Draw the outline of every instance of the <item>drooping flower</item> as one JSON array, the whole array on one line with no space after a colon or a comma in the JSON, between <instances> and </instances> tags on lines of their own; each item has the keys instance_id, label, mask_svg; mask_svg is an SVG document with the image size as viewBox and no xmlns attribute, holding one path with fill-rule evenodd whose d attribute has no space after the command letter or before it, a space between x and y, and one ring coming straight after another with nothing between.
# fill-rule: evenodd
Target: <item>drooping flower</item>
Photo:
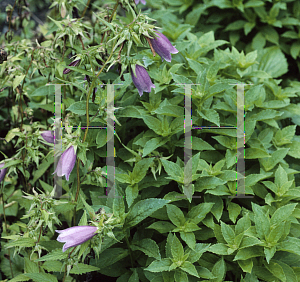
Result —
<instances>
[{"instance_id":1,"label":"drooping flower","mask_svg":"<svg viewBox=\"0 0 300 282\"><path fill-rule=\"evenodd\" d=\"M151 92L151 88L155 88L155 86L152 82L150 77L145 68L137 64L135 68L136 76L134 74L132 70L131 71L131 76L134 84L138 90L140 96L144 95L143 94L143 92Z\"/></svg>"},{"instance_id":2,"label":"drooping flower","mask_svg":"<svg viewBox=\"0 0 300 282\"><path fill-rule=\"evenodd\" d=\"M55 142L54 131L44 131L41 135L46 142L55 144Z\"/></svg>"},{"instance_id":3,"label":"drooping flower","mask_svg":"<svg viewBox=\"0 0 300 282\"><path fill-rule=\"evenodd\" d=\"M144 0L135 0L135 3L136 5L139 4L140 1L144 6L146 3L146 1Z\"/></svg>"},{"instance_id":4,"label":"drooping flower","mask_svg":"<svg viewBox=\"0 0 300 282\"><path fill-rule=\"evenodd\" d=\"M81 60L79 59L77 60L76 60L69 64L68 66L74 66L74 67L78 65ZM67 74L72 71L71 70L71 69L65 68L63 72L63 74Z\"/></svg>"},{"instance_id":5,"label":"drooping flower","mask_svg":"<svg viewBox=\"0 0 300 282\"><path fill-rule=\"evenodd\" d=\"M157 31L155 31L157 38L149 39L148 42L150 41L154 50L162 59L162 62L164 58L167 62L171 62L171 54L175 54L179 52L170 42L166 36L161 33Z\"/></svg>"},{"instance_id":6,"label":"drooping flower","mask_svg":"<svg viewBox=\"0 0 300 282\"><path fill-rule=\"evenodd\" d=\"M60 233L58 237L57 236L57 241L65 243L62 250L64 252L69 248L77 246L89 240L98 233L94 233L96 232L98 228L94 226L74 226L76 227L72 227L62 230L54 230L58 233Z\"/></svg>"},{"instance_id":7,"label":"drooping flower","mask_svg":"<svg viewBox=\"0 0 300 282\"><path fill-rule=\"evenodd\" d=\"M74 167L76 160L76 156L73 145L72 147L71 145L67 150L64 151L59 160L57 165L56 169L53 174L56 173L57 173L57 175L61 177L64 175L69 182L69 177Z\"/></svg>"},{"instance_id":8,"label":"drooping flower","mask_svg":"<svg viewBox=\"0 0 300 282\"><path fill-rule=\"evenodd\" d=\"M3 163L1 164L0 165L0 182L4 179L7 169L7 168L2 169L2 167L6 164Z\"/></svg>"}]
</instances>

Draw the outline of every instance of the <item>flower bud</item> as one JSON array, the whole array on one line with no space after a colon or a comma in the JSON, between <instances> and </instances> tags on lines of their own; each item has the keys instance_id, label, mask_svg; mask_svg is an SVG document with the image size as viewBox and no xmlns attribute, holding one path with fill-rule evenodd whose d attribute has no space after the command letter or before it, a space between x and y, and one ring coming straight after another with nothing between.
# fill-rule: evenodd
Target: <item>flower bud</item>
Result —
<instances>
[{"instance_id":1,"label":"flower bud","mask_svg":"<svg viewBox=\"0 0 300 282\"><path fill-rule=\"evenodd\" d=\"M78 63L82 60L79 59L77 60L76 60L69 64L68 66L74 66L74 67L78 65ZM72 71L71 70L71 69L65 68L63 72L63 74L67 74Z\"/></svg>"},{"instance_id":2,"label":"flower bud","mask_svg":"<svg viewBox=\"0 0 300 282\"><path fill-rule=\"evenodd\" d=\"M7 171L7 168L2 169L2 167L6 164L3 163L1 164L0 165L0 182L3 180Z\"/></svg>"},{"instance_id":3,"label":"flower bud","mask_svg":"<svg viewBox=\"0 0 300 282\"><path fill-rule=\"evenodd\" d=\"M44 131L41 135L42 137L46 142L55 144L55 142L54 131Z\"/></svg>"}]
</instances>

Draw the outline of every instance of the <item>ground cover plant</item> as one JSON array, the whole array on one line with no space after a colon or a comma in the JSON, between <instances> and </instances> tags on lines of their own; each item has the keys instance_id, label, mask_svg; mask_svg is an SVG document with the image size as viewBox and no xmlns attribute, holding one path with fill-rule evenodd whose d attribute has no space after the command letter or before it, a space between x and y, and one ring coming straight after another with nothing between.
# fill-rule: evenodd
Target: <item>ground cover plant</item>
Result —
<instances>
[{"instance_id":1,"label":"ground cover plant","mask_svg":"<svg viewBox=\"0 0 300 282\"><path fill-rule=\"evenodd\" d=\"M0 169L0 281L94 281L141 282L232 281L300 281L300 204L300 168L299 105L300 1L217 0L209 1L177 0L126 0L16 1L4 4L0 18L2 33L0 40L0 150L1 154ZM238 119L238 106L243 108L245 185L242 195L237 189ZM192 121L191 158L186 162L187 134L189 122L187 89L191 89L191 115ZM243 84L243 105L238 104L238 87ZM188 198L185 188L191 183Z\"/></svg>"}]
</instances>

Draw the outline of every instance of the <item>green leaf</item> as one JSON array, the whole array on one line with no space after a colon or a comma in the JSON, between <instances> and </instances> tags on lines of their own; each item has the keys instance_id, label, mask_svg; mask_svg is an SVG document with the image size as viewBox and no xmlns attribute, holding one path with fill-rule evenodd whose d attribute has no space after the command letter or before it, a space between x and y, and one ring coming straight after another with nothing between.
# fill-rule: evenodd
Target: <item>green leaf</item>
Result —
<instances>
[{"instance_id":1,"label":"green leaf","mask_svg":"<svg viewBox=\"0 0 300 282\"><path fill-rule=\"evenodd\" d=\"M297 203L293 203L295 204L288 204L277 209L274 213L270 221L271 226L275 226L280 224L284 221L288 219L292 214L294 210L297 205Z\"/></svg>"},{"instance_id":2,"label":"green leaf","mask_svg":"<svg viewBox=\"0 0 300 282\"><path fill-rule=\"evenodd\" d=\"M216 244L215 244L209 247L208 251L219 255L228 255L228 251L229 247L222 243L218 243Z\"/></svg>"},{"instance_id":3,"label":"green leaf","mask_svg":"<svg viewBox=\"0 0 300 282\"><path fill-rule=\"evenodd\" d=\"M222 234L225 240L229 245L233 245L234 243L235 234L233 230L230 226L226 224L221 221L221 228Z\"/></svg>"},{"instance_id":4,"label":"green leaf","mask_svg":"<svg viewBox=\"0 0 300 282\"><path fill-rule=\"evenodd\" d=\"M86 115L86 101L79 101L74 103L69 107L66 110L70 111L76 114L77 115ZM92 103L89 103L89 115L95 115L97 113L98 107L98 106Z\"/></svg>"},{"instance_id":5,"label":"green leaf","mask_svg":"<svg viewBox=\"0 0 300 282\"><path fill-rule=\"evenodd\" d=\"M161 159L161 161L165 170L169 176L173 177L177 179L178 178L183 178L183 171L181 167L177 164L173 162L163 159Z\"/></svg>"},{"instance_id":6,"label":"green leaf","mask_svg":"<svg viewBox=\"0 0 300 282\"><path fill-rule=\"evenodd\" d=\"M132 227L136 225L143 220L149 216L155 211L161 208L165 205L171 201L169 200L150 198L151 199L142 200L135 204L129 211L125 221L124 228L127 228Z\"/></svg>"},{"instance_id":7,"label":"green leaf","mask_svg":"<svg viewBox=\"0 0 300 282\"><path fill-rule=\"evenodd\" d=\"M288 71L288 66L287 61L284 55L278 46L273 46L273 47L269 47L264 49L262 58L261 59L258 68L260 70L262 70L268 73L274 78L278 77L284 74Z\"/></svg>"},{"instance_id":8,"label":"green leaf","mask_svg":"<svg viewBox=\"0 0 300 282\"><path fill-rule=\"evenodd\" d=\"M22 237L17 240L12 242L7 243L5 246L6 248L17 247L15 246L24 247L32 247L36 245L34 244L36 244L34 239L25 237Z\"/></svg>"},{"instance_id":9,"label":"green leaf","mask_svg":"<svg viewBox=\"0 0 300 282\"><path fill-rule=\"evenodd\" d=\"M230 202L229 201L228 206L229 217L232 222L235 223L237 218L240 214L241 210L241 207L239 205L232 202Z\"/></svg>"},{"instance_id":10,"label":"green leaf","mask_svg":"<svg viewBox=\"0 0 300 282\"><path fill-rule=\"evenodd\" d=\"M196 244L193 251L192 249L189 255L188 260L189 261L192 263L193 263L199 260L203 253L204 253L209 250L210 244L211 246L210 242L209 244L200 243L196 243Z\"/></svg>"},{"instance_id":11,"label":"green leaf","mask_svg":"<svg viewBox=\"0 0 300 282\"><path fill-rule=\"evenodd\" d=\"M193 82L185 76L179 75L172 73L171 74L173 79L176 83L177 84L193 84ZM178 85L178 87L183 87L183 85Z\"/></svg>"},{"instance_id":12,"label":"green leaf","mask_svg":"<svg viewBox=\"0 0 300 282\"><path fill-rule=\"evenodd\" d=\"M187 217L188 219L189 217L190 221L196 224L200 223L206 216L211 210L214 205L214 203L202 203L194 207L188 212Z\"/></svg>"},{"instance_id":13,"label":"green leaf","mask_svg":"<svg viewBox=\"0 0 300 282\"><path fill-rule=\"evenodd\" d=\"M258 205L254 203L250 203L252 204L252 208L254 213L254 217L255 227L260 239L265 239L265 235L266 236L269 234L270 230L270 222L268 217L268 213L266 214L263 208Z\"/></svg>"},{"instance_id":14,"label":"green leaf","mask_svg":"<svg viewBox=\"0 0 300 282\"><path fill-rule=\"evenodd\" d=\"M56 277L53 275L46 273L25 273L24 275L32 279L33 281L38 282L42 281L45 282L56 282L58 281Z\"/></svg>"},{"instance_id":15,"label":"green leaf","mask_svg":"<svg viewBox=\"0 0 300 282\"><path fill-rule=\"evenodd\" d=\"M139 183L146 175L148 169L150 165L154 159L154 157L150 158L145 158L141 160L137 163L136 163L132 173L131 176L132 184L135 183Z\"/></svg>"},{"instance_id":16,"label":"green leaf","mask_svg":"<svg viewBox=\"0 0 300 282\"><path fill-rule=\"evenodd\" d=\"M194 250L196 242L195 236L193 232L189 232L183 231L185 232L180 232L180 237L181 235L182 240L184 240L190 249ZM174 231L175 232L176 228Z\"/></svg>"},{"instance_id":17,"label":"green leaf","mask_svg":"<svg viewBox=\"0 0 300 282\"><path fill-rule=\"evenodd\" d=\"M174 228L175 230L175 225L174 225L171 223L167 221L157 221L155 222L146 228L150 229L154 229L158 231L160 233L166 233L172 231Z\"/></svg>"},{"instance_id":18,"label":"green leaf","mask_svg":"<svg viewBox=\"0 0 300 282\"><path fill-rule=\"evenodd\" d=\"M153 257L157 260L161 260L161 256L159 250L159 248L155 241L149 238L146 238L142 240L132 244L131 247L132 251L139 250L143 252L149 257Z\"/></svg>"},{"instance_id":19,"label":"green leaf","mask_svg":"<svg viewBox=\"0 0 300 282\"><path fill-rule=\"evenodd\" d=\"M171 249L172 256L176 262L179 262L183 260L184 252L183 247L176 235L174 235L172 244Z\"/></svg>"},{"instance_id":20,"label":"green leaf","mask_svg":"<svg viewBox=\"0 0 300 282\"><path fill-rule=\"evenodd\" d=\"M156 133L159 135L162 135L163 132L162 127L162 122L158 119L154 117L150 116L142 116L143 119L146 125Z\"/></svg>"},{"instance_id":21,"label":"green leaf","mask_svg":"<svg viewBox=\"0 0 300 282\"><path fill-rule=\"evenodd\" d=\"M127 249L119 248L110 248L104 250L99 257L97 264L100 268L101 269L105 268L128 256L129 253Z\"/></svg>"},{"instance_id":22,"label":"green leaf","mask_svg":"<svg viewBox=\"0 0 300 282\"><path fill-rule=\"evenodd\" d=\"M285 279L287 278L286 277L283 268L277 263L272 260L270 262L266 263L264 263L264 266L276 277L281 281L289 281Z\"/></svg>"},{"instance_id":23,"label":"green leaf","mask_svg":"<svg viewBox=\"0 0 300 282\"><path fill-rule=\"evenodd\" d=\"M257 246L253 246L249 248L245 248L240 250L239 249L236 255L233 260L233 261L240 260L245 260L249 259L253 257L257 257L264 256L264 254L261 247Z\"/></svg>"},{"instance_id":24,"label":"green leaf","mask_svg":"<svg viewBox=\"0 0 300 282\"><path fill-rule=\"evenodd\" d=\"M50 253L40 258L35 260L35 262L42 261L47 261L45 260L50 261L55 260L64 259L68 256L68 252L62 252L62 249L58 249L54 250Z\"/></svg>"},{"instance_id":25,"label":"green leaf","mask_svg":"<svg viewBox=\"0 0 300 282\"><path fill-rule=\"evenodd\" d=\"M213 275L217 277L218 278L213 280L215 281L224 281L224 279L226 271L226 265L223 258L222 258L218 261L217 261L213 267L212 272Z\"/></svg>"},{"instance_id":26,"label":"green leaf","mask_svg":"<svg viewBox=\"0 0 300 282\"><path fill-rule=\"evenodd\" d=\"M96 139L97 149L102 147L107 144L107 131L105 130L99 130L99 133L98 131Z\"/></svg>"},{"instance_id":27,"label":"green leaf","mask_svg":"<svg viewBox=\"0 0 300 282\"><path fill-rule=\"evenodd\" d=\"M76 263L78 264L73 265L72 269L70 270L70 274L81 274L85 273L99 270L99 268L94 266L81 263Z\"/></svg>"},{"instance_id":28,"label":"green leaf","mask_svg":"<svg viewBox=\"0 0 300 282\"><path fill-rule=\"evenodd\" d=\"M125 207L123 198L121 198L115 197L113 201L113 212L115 217L122 219L125 217Z\"/></svg>"},{"instance_id":29,"label":"green leaf","mask_svg":"<svg viewBox=\"0 0 300 282\"><path fill-rule=\"evenodd\" d=\"M292 57L295 59L299 56L300 52L300 42L298 41L296 42L294 42L291 47L290 52Z\"/></svg>"},{"instance_id":30,"label":"green leaf","mask_svg":"<svg viewBox=\"0 0 300 282\"><path fill-rule=\"evenodd\" d=\"M160 137L156 137L147 141L145 145L143 150L143 154L142 157L144 157L151 153L152 152L156 149L160 147L165 144L168 140L166 138Z\"/></svg>"},{"instance_id":31,"label":"green leaf","mask_svg":"<svg viewBox=\"0 0 300 282\"><path fill-rule=\"evenodd\" d=\"M253 267L253 263L252 259L247 259L249 260L239 260L237 261L241 269L245 272L251 273Z\"/></svg>"},{"instance_id":32,"label":"green leaf","mask_svg":"<svg viewBox=\"0 0 300 282\"><path fill-rule=\"evenodd\" d=\"M172 223L178 227L183 226L186 220L185 219L183 212L177 206L170 204L166 205L167 209L168 216Z\"/></svg>"},{"instance_id":33,"label":"green leaf","mask_svg":"<svg viewBox=\"0 0 300 282\"><path fill-rule=\"evenodd\" d=\"M25 273L39 273L39 266L35 263L29 260L31 259L28 258L24 258L24 262L25 264L24 269Z\"/></svg>"},{"instance_id":34,"label":"green leaf","mask_svg":"<svg viewBox=\"0 0 300 282\"><path fill-rule=\"evenodd\" d=\"M30 93L30 97L45 96L49 95L48 96L50 99L53 95L54 97L55 91L55 85L47 85L40 87L37 89L31 94Z\"/></svg>"},{"instance_id":35,"label":"green leaf","mask_svg":"<svg viewBox=\"0 0 300 282\"><path fill-rule=\"evenodd\" d=\"M138 185L136 184L134 185L129 185L127 186L125 191L127 204L128 204L128 208L130 208L134 201L138 196L139 192Z\"/></svg>"},{"instance_id":36,"label":"green leaf","mask_svg":"<svg viewBox=\"0 0 300 282\"><path fill-rule=\"evenodd\" d=\"M63 264L59 261L45 261L42 266L42 268L43 268L49 272L59 272L63 271Z\"/></svg>"},{"instance_id":37,"label":"green leaf","mask_svg":"<svg viewBox=\"0 0 300 282\"><path fill-rule=\"evenodd\" d=\"M180 266L180 270L181 269L190 274L191 275L195 276L199 278L200 278L197 271L195 267L191 262L187 261L186 261Z\"/></svg>"},{"instance_id":38,"label":"green leaf","mask_svg":"<svg viewBox=\"0 0 300 282\"><path fill-rule=\"evenodd\" d=\"M241 249L249 247L256 245L262 244L262 240L261 242L259 239L252 237L244 237L242 240L241 245L240 243L239 249Z\"/></svg>"},{"instance_id":39,"label":"green leaf","mask_svg":"<svg viewBox=\"0 0 300 282\"><path fill-rule=\"evenodd\" d=\"M268 158L264 158L260 159L260 161L262 165L266 171L269 171L276 166L279 162L283 160L287 154L289 150L289 148L279 148L270 155L272 156Z\"/></svg>"},{"instance_id":40,"label":"green leaf","mask_svg":"<svg viewBox=\"0 0 300 282\"><path fill-rule=\"evenodd\" d=\"M143 270L146 270L152 272L156 272L169 271L169 268L172 264L172 262L170 258L165 258L163 259L158 261L158 260L153 261L148 267Z\"/></svg>"},{"instance_id":41,"label":"green leaf","mask_svg":"<svg viewBox=\"0 0 300 282\"><path fill-rule=\"evenodd\" d=\"M14 282L25 281L32 280L24 274L20 274L16 276L15 275L13 279L9 280L9 282Z\"/></svg>"},{"instance_id":42,"label":"green leaf","mask_svg":"<svg viewBox=\"0 0 300 282\"><path fill-rule=\"evenodd\" d=\"M274 255L276 251L276 246L274 246L269 248L265 247L264 246L264 251L266 259L267 262L269 263L271 259Z\"/></svg>"},{"instance_id":43,"label":"green leaf","mask_svg":"<svg viewBox=\"0 0 300 282\"><path fill-rule=\"evenodd\" d=\"M188 277L186 273L177 269L176 268L174 276L175 282L189 282L189 281Z\"/></svg>"},{"instance_id":44,"label":"green leaf","mask_svg":"<svg viewBox=\"0 0 300 282\"><path fill-rule=\"evenodd\" d=\"M202 73L202 72L204 69L204 67L198 62L194 60L187 58L190 68L198 75L198 74Z\"/></svg>"},{"instance_id":45,"label":"green leaf","mask_svg":"<svg viewBox=\"0 0 300 282\"><path fill-rule=\"evenodd\" d=\"M15 90L15 89L21 82L25 77L25 75L18 75L20 76L16 76L13 81L13 90Z\"/></svg>"}]
</instances>

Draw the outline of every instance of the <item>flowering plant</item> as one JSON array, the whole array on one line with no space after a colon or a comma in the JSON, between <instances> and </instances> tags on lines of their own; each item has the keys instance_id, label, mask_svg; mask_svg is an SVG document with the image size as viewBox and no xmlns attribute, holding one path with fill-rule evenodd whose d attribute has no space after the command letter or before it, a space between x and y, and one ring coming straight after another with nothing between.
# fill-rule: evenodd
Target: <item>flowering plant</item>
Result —
<instances>
[{"instance_id":1,"label":"flowering plant","mask_svg":"<svg viewBox=\"0 0 300 282\"><path fill-rule=\"evenodd\" d=\"M48 13L40 12L41 7L49 2L27 0L5 6L5 17L0 16L0 101L0 281L108 281L111 276L118 281L173 281L177 282L220 281L300 281L299 260L299 168L300 151L299 124L300 86L299 1L247 1L119 0L111 1L53 0Z\"/></svg>"}]
</instances>

